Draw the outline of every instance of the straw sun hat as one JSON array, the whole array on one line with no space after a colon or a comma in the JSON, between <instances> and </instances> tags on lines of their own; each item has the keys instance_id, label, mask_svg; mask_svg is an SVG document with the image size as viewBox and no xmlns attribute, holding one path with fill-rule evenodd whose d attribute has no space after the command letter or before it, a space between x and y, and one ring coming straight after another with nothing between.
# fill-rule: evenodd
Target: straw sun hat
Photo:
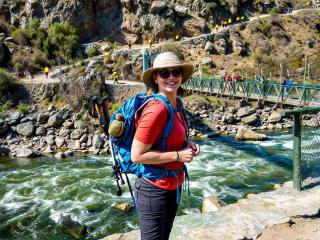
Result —
<instances>
[{"instance_id":1,"label":"straw sun hat","mask_svg":"<svg viewBox=\"0 0 320 240\"><path fill-rule=\"evenodd\" d=\"M177 55L172 52L165 52L160 54L158 54L153 63L153 67L148 69L147 70L143 72L141 79L148 87L152 87L153 78L152 76L154 72L155 72L160 69L174 67L180 67L183 69L182 84L192 75L193 71L194 68L192 64L183 63L178 57Z\"/></svg>"}]
</instances>

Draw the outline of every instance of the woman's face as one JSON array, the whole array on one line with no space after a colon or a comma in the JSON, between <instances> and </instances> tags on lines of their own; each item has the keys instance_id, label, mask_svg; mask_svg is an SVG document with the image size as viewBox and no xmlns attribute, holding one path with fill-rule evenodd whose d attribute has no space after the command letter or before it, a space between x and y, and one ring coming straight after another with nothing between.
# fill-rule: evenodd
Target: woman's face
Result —
<instances>
[{"instance_id":1,"label":"woman's face","mask_svg":"<svg viewBox=\"0 0 320 240\"><path fill-rule=\"evenodd\" d=\"M181 86L182 81L182 77L183 71L182 73L182 68L172 67L170 68L166 68L158 70L156 74L155 81L159 88L159 92L161 92L167 94L173 93L177 93L178 88Z\"/></svg>"}]
</instances>

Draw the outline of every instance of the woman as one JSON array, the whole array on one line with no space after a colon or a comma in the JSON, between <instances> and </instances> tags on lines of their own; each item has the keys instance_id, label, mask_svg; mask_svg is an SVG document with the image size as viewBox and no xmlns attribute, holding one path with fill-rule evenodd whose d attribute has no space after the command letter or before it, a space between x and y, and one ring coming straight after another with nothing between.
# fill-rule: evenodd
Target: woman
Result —
<instances>
[{"instance_id":1,"label":"woman","mask_svg":"<svg viewBox=\"0 0 320 240\"><path fill-rule=\"evenodd\" d=\"M184 164L192 161L194 156L198 155L200 150L199 146L191 141L186 141L188 128L183 115L179 112L175 112L174 117L174 127L167 139L165 152L161 152L161 146L156 146L157 140L161 139L162 131L166 123L167 111L164 105L159 101L154 100L149 102L144 108L139 119L136 120L136 131L131 150L131 155L132 161L136 163L147 164L171 170L176 170L181 169ZM135 186L136 188L136 199L140 223L141 237L142 240L164 240L169 239L171 229L178 207L177 196L181 191L177 191L177 186L181 190L184 176L184 171L177 171L177 176L167 176L157 181L153 181L142 177L137 179ZM142 81L155 92L161 94L167 98L173 107L177 108L177 93L182 91L181 85L192 75L193 69L192 65L182 63L180 59L172 52L166 52L158 55L154 60L153 67L145 71L142 76Z\"/></svg>"}]
</instances>

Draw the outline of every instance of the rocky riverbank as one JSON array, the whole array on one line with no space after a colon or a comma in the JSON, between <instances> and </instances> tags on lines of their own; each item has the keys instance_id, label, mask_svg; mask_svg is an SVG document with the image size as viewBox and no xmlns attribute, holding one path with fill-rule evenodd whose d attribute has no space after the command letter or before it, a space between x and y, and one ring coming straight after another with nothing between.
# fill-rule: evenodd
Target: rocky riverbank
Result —
<instances>
[{"instance_id":1,"label":"rocky riverbank","mask_svg":"<svg viewBox=\"0 0 320 240\"><path fill-rule=\"evenodd\" d=\"M216 211L204 214L194 214L191 216L181 216L176 218L170 239L174 240L183 239L190 239L207 240L211 239L228 240L248 239L275 240L294 240L303 239L316 240L320 238L319 225L315 224L319 222L320 199L319 196L320 186L300 192L292 189L292 182L285 184L274 191L262 193L257 195L253 194L249 194L246 199L242 199L235 203L222 208ZM106 237L104 240L135 240L140 238L139 229L125 234L117 234ZM298 232L302 230L305 232Z\"/></svg>"},{"instance_id":2,"label":"rocky riverbank","mask_svg":"<svg viewBox=\"0 0 320 240\"><path fill-rule=\"evenodd\" d=\"M109 146L105 135L99 126L98 121L89 117L86 110L80 113L66 108L59 109L51 105L47 109L37 110L36 104L28 107L29 113L25 114L18 112L10 112L6 118L0 120L0 155L9 155L13 157L35 157L44 154L55 154L56 157L62 158L71 154L76 151L84 154L98 154L109 153ZM187 112L187 117L190 124L190 137L196 137L205 138L229 134L236 135L238 140L262 140L266 138L253 132L259 130L279 130L291 128L293 124L291 119L281 117L282 110L260 105L255 105L244 100L219 102L220 100L213 101L199 96L190 96L183 99ZM130 86L112 85L107 87L108 91L112 94L114 101L122 101L137 92L142 90L142 86ZM320 115L305 115L304 124L310 126L319 126L320 120Z\"/></svg>"}]
</instances>

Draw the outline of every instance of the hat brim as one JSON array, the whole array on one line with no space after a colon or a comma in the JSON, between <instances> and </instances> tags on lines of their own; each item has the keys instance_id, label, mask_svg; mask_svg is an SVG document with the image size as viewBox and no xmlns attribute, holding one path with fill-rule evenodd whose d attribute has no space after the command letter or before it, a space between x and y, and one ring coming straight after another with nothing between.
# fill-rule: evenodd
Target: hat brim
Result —
<instances>
[{"instance_id":1,"label":"hat brim","mask_svg":"<svg viewBox=\"0 0 320 240\"><path fill-rule=\"evenodd\" d=\"M194 70L194 66L191 64L177 64L173 65L167 66L152 68L150 68L143 72L141 79L145 84L146 86L151 87L153 79L152 78L153 73L160 69L167 68L177 67L181 67L183 69L182 84L192 76Z\"/></svg>"}]
</instances>

